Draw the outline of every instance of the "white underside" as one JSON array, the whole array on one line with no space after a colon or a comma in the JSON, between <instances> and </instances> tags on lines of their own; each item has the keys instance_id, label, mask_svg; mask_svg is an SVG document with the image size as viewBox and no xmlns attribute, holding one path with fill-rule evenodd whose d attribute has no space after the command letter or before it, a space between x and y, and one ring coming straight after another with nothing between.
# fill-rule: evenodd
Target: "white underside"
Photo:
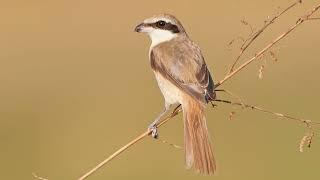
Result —
<instances>
[{"instance_id":1,"label":"white underside","mask_svg":"<svg viewBox=\"0 0 320 180\"><path fill-rule=\"evenodd\" d=\"M158 83L158 85L164 97L166 106L167 105L169 105L178 104L176 103L182 104L181 90L174 85L169 81L164 78L163 77L162 75L156 72L155 71L155 76Z\"/></svg>"},{"instance_id":2,"label":"white underside","mask_svg":"<svg viewBox=\"0 0 320 180\"><path fill-rule=\"evenodd\" d=\"M164 78L163 77L160 73L155 72L155 76L158 83L158 85L164 97L166 106L167 105L171 105L179 103L181 104L182 100L181 93L180 89L178 88L169 81ZM155 46L163 42L169 41L177 36L177 35L167 30L157 29L150 27L146 27L140 31L146 33L149 35L149 36L152 42L150 48L150 50Z\"/></svg>"}]
</instances>

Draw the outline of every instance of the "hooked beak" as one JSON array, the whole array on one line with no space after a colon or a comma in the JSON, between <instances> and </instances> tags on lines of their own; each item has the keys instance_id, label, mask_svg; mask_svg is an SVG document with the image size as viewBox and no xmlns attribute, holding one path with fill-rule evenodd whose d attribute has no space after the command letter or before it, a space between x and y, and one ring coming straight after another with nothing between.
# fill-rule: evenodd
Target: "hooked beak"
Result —
<instances>
[{"instance_id":1,"label":"hooked beak","mask_svg":"<svg viewBox=\"0 0 320 180\"><path fill-rule=\"evenodd\" d=\"M143 24L145 23L140 23L142 24L137 25L134 30L134 31L139 33L140 32L142 31L145 25Z\"/></svg>"}]
</instances>

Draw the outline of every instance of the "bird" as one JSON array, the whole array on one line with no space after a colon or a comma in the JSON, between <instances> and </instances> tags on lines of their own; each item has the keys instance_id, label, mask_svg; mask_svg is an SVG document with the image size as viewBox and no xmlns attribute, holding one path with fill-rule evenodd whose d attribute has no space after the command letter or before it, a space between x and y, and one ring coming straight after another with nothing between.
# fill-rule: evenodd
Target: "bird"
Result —
<instances>
[{"instance_id":1,"label":"bird","mask_svg":"<svg viewBox=\"0 0 320 180\"><path fill-rule=\"evenodd\" d=\"M150 36L151 42L149 53L149 58L151 67L164 98L164 108L156 119L148 127L151 132L153 138L157 138L158 134L157 129L157 125L161 119L170 109L171 105L181 105L183 113L184 135L184 146L186 169L193 169L201 174L211 175L215 173L216 169L216 164L211 144L207 126L206 118L204 112L206 104L212 101L216 98L216 94L214 90L214 83L203 56L201 50L197 44L192 41L179 20L174 16L170 14L159 14L146 19L141 23L136 26L134 30L139 33L144 33Z\"/></svg>"}]
</instances>

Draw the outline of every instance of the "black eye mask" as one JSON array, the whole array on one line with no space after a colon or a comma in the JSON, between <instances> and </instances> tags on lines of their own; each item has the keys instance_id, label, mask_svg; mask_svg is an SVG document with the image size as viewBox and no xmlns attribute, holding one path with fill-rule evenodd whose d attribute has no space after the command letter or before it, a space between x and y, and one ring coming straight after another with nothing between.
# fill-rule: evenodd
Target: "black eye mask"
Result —
<instances>
[{"instance_id":1,"label":"black eye mask","mask_svg":"<svg viewBox=\"0 0 320 180\"><path fill-rule=\"evenodd\" d=\"M154 23L151 23L147 24L147 25L156 29L159 29L171 31L173 33L179 33L180 31L177 25L175 25L169 22L166 22L161 20Z\"/></svg>"}]
</instances>

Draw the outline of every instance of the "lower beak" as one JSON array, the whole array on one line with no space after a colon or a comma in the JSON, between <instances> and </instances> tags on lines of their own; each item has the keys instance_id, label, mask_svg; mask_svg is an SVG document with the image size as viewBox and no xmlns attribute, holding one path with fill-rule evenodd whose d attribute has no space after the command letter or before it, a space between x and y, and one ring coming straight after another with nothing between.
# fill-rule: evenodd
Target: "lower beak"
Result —
<instances>
[{"instance_id":1,"label":"lower beak","mask_svg":"<svg viewBox=\"0 0 320 180\"><path fill-rule=\"evenodd\" d=\"M136 32L141 32L142 28L143 30L144 24L142 23L138 25L137 25L134 30Z\"/></svg>"}]
</instances>

